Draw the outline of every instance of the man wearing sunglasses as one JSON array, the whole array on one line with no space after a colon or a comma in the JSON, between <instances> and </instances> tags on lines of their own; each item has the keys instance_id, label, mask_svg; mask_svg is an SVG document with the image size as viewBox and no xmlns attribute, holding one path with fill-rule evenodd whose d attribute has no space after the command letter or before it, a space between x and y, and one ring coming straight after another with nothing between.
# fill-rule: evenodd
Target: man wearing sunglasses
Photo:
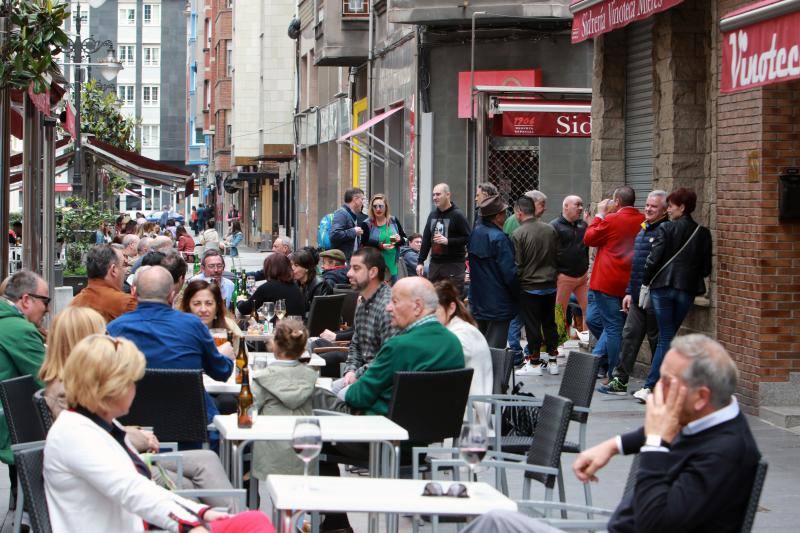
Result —
<instances>
[{"instance_id":1,"label":"man wearing sunglasses","mask_svg":"<svg viewBox=\"0 0 800 533\"><path fill-rule=\"evenodd\" d=\"M36 377L45 355L45 351L42 336L38 329L44 316L48 311L50 302L47 283L35 273L23 269L10 276L4 295L0 299L0 381L27 375L33 376L39 387L43 386ZM0 414L0 460L8 465L12 491L16 490L16 471L13 465L13 456L10 449L10 438L5 417Z\"/></svg>"}]
</instances>

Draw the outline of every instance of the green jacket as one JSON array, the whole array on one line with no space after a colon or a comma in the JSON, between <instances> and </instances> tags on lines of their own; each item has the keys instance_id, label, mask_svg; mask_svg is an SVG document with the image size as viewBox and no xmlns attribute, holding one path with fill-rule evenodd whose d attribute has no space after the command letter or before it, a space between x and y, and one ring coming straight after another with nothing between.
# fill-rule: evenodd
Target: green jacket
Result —
<instances>
[{"instance_id":1,"label":"green jacket","mask_svg":"<svg viewBox=\"0 0 800 533\"><path fill-rule=\"evenodd\" d=\"M34 325L26 319L20 311L6 299L0 297L0 381L31 374L39 386L44 386L38 378L38 371L44 360L45 352L42 336ZM7 464L13 464L13 455L10 449L11 441L5 416L3 413L0 417L0 460Z\"/></svg>"},{"instance_id":2,"label":"green jacket","mask_svg":"<svg viewBox=\"0 0 800 533\"><path fill-rule=\"evenodd\" d=\"M311 368L296 361L276 361L268 367L253 374L252 389L259 416L312 416L312 395L316 384L317 372ZM255 442L252 463L253 476L264 481L269 474L282 474L287 475L303 473L303 463L294 452L290 442L282 441Z\"/></svg>"},{"instance_id":3,"label":"green jacket","mask_svg":"<svg viewBox=\"0 0 800 533\"><path fill-rule=\"evenodd\" d=\"M417 325L413 325L386 341L365 373L353 384L348 388L345 399L348 405L355 409L364 410L368 414L387 415L393 391L393 381L395 372L406 371L433 371L459 369L466 367L462 346L458 338L434 318Z\"/></svg>"},{"instance_id":4,"label":"green jacket","mask_svg":"<svg viewBox=\"0 0 800 533\"><path fill-rule=\"evenodd\" d=\"M556 230L550 225L532 218L524 221L513 233L511 238L514 245L515 257L519 282L523 291L556 288L557 276L557 251L558 241Z\"/></svg>"}]
</instances>

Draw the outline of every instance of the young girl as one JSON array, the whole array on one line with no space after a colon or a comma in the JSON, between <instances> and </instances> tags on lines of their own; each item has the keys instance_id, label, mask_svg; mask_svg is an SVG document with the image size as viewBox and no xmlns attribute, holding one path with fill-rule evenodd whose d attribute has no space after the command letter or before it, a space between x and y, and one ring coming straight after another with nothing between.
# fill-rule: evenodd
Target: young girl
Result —
<instances>
[{"instance_id":1,"label":"young girl","mask_svg":"<svg viewBox=\"0 0 800 533\"><path fill-rule=\"evenodd\" d=\"M312 412L312 396L318 375L313 369L299 362L299 358L305 350L308 332L299 320L281 320L275 330L273 345L276 360L268 367L253 374L252 387L259 415L286 416L310 416ZM303 462L296 456L289 442L255 442L254 447L252 471L256 478L264 481L269 474L303 474Z\"/></svg>"}]
</instances>

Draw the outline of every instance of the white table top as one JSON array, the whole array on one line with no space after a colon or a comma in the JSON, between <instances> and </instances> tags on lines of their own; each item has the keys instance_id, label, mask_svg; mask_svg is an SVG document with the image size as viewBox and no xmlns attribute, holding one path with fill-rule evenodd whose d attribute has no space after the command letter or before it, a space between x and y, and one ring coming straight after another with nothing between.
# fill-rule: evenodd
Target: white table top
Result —
<instances>
[{"instance_id":1,"label":"white table top","mask_svg":"<svg viewBox=\"0 0 800 533\"><path fill-rule=\"evenodd\" d=\"M340 441L351 442L405 441L409 438L406 430L392 421L382 416L331 416L318 416L323 441L328 442ZM214 417L214 423L223 439L239 441L248 440L267 440L286 441L291 440L296 420L304 417L286 416L270 416L258 415L251 428L238 428L236 413L229 415L218 415Z\"/></svg>"},{"instance_id":2,"label":"white table top","mask_svg":"<svg viewBox=\"0 0 800 533\"><path fill-rule=\"evenodd\" d=\"M486 483L463 483L467 488L469 498L422 496L424 487L429 480L382 479L378 478L310 476L307 481L309 490L304 490L303 476L269 475L266 481L270 496L277 509L331 512L377 512L411 514L466 515L479 515L494 509L517 511L517 504ZM446 493L451 482L437 481Z\"/></svg>"},{"instance_id":3,"label":"white table top","mask_svg":"<svg viewBox=\"0 0 800 533\"><path fill-rule=\"evenodd\" d=\"M203 382L206 391L211 394L239 394L242 385L235 382L235 374L232 374L228 381L224 382L214 380L205 374L203 374ZM333 378L323 378L321 377L317 379L316 386L331 391Z\"/></svg>"}]
</instances>

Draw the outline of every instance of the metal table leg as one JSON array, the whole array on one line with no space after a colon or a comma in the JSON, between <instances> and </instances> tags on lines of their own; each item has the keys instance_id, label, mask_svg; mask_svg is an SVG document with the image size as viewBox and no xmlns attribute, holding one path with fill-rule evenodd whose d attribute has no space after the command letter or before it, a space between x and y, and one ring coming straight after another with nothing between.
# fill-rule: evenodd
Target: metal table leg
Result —
<instances>
[{"instance_id":1,"label":"metal table leg","mask_svg":"<svg viewBox=\"0 0 800 533\"><path fill-rule=\"evenodd\" d=\"M376 478L380 477L380 457L379 457L381 446L381 442L369 442L369 474L371 478ZM369 533L378 533L379 529L379 522L380 518L378 513L369 513Z\"/></svg>"}]
</instances>

